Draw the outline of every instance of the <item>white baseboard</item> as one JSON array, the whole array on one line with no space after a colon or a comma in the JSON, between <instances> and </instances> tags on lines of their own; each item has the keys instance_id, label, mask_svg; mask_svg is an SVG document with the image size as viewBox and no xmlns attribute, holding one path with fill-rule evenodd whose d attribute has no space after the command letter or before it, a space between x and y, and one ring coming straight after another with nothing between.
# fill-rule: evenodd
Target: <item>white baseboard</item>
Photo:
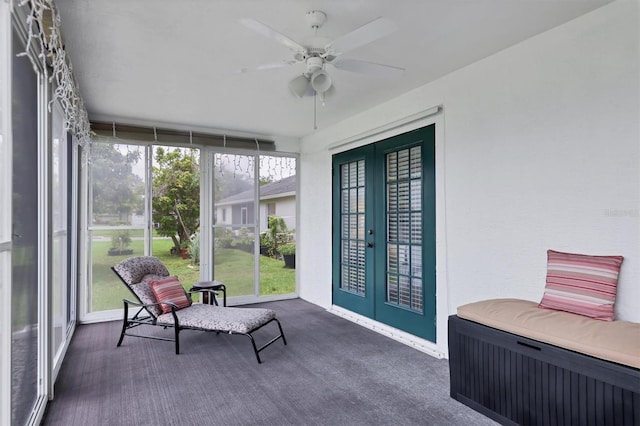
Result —
<instances>
[{"instance_id":1,"label":"white baseboard","mask_svg":"<svg viewBox=\"0 0 640 426\"><path fill-rule=\"evenodd\" d=\"M327 311L390 338L436 358L441 359L446 358L446 354L439 350L435 343L429 341L415 336L400 330L355 313L335 305L332 305Z\"/></svg>"}]
</instances>

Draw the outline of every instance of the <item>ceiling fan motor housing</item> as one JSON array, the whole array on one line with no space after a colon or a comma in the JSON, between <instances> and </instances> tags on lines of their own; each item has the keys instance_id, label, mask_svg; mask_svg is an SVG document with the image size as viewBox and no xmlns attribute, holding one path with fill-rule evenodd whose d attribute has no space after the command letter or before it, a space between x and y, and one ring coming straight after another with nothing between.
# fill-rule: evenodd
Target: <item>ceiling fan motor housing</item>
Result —
<instances>
[{"instance_id":1,"label":"ceiling fan motor housing","mask_svg":"<svg viewBox=\"0 0 640 426\"><path fill-rule=\"evenodd\" d=\"M320 57L316 56L310 56L312 57L307 58L306 62L307 68L307 72L311 73L311 74L318 70L323 68L324 63L324 59Z\"/></svg>"},{"instance_id":2,"label":"ceiling fan motor housing","mask_svg":"<svg viewBox=\"0 0 640 426\"><path fill-rule=\"evenodd\" d=\"M316 29L321 27L326 21L327 17L325 13L317 10L313 10L306 13L306 18L308 22L312 29Z\"/></svg>"},{"instance_id":3,"label":"ceiling fan motor housing","mask_svg":"<svg viewBox=\"0 0 640 426\"><path fill-rule=\"evenodd\" d=\"M317 10L312 10L306 13L305 17L308 24L316 34L306 45L301 44L285 35L262 23L253 19L241 19L240 22L248 28L285 46L294 52L294 61L284 61L273 66L265 66L261 69L268 69L291 64L303 63L307 66L305 72L291 80L288 85L292 93L298 98L317 95L324 101L326 96L335 91L332 78L325 69L325 64L330 64L339 69L356 72L382 75L397 74L405 70L401 68L353 59L336 60L339 55L367 44L392 33L397 29L396 25L388 19L380 17L358 28L331 41L317 35L317 30L327 21L327 16L324 12Z\"/></svg>"}]
</instances>

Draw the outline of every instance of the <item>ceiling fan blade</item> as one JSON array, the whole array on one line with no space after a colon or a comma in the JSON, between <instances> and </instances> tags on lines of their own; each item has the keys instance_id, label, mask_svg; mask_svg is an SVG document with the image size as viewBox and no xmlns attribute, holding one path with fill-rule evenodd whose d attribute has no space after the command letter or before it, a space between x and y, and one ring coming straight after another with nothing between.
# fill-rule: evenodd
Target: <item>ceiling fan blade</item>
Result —
<instances>
[{"instance_id":1,"label":"ceiling fan blade","mask_svg":"<svg viewBox=\"0 0 640 426\"><path fill-rule=\"evenodd\" d=\"M396 31L397 27L395 23L388 19L380 17L362 26L357 29L338 38L325 46L326 51L336 55L349 51L374 41L390 34Z\"/></svg>"},{"instance_id":2,"label":"ceiling fan blade","mask_svg":"<svg viewBox=\"0 0 640 426\"><path fill-rule=\"evenodd\" d=\"M257 70L267 70L281 68L286 67L296 62L294 61L279 61L281 62L277 62L262 64L256 67Z\"/></svg>"},{"instance_id":3,"label":"ceiling fan blade","mask_svg":"<svg viewBox=\"0 0 640 426\"><path fill-rule=\"evenodd\" d=\"M351 59L341 59L330 63L337 68L337 69L382 77L393 77L401 75L405 70L402 68L386 65Z\"/></svg>"},{"instance_id":4,"label":"ceiling fan blade","mask_svg":"<svg viewBox=\"0 0 640 426\"><path fill-rule=\"evenodd\" d=\"M285 35L260 22L250 18L243 18L238 21L246 27L263 36L273 39L296 53L301 53L306 54L307 50L306 48Z\"/></svg>"},{"instance_id":5,"label":"ceiling fan blade","mask_svg":"<svg viewBox=\"0 0 640 426\"><path fill-rule=\"evenodd\" d=\"M296 61L283 61L285 60L279 62L267 63L259 65L255 67L242 67L236 70L233 74L244 74L255 71L262 71L281 68L291 65L296 63Z\"/></svg>"}]
</instances>

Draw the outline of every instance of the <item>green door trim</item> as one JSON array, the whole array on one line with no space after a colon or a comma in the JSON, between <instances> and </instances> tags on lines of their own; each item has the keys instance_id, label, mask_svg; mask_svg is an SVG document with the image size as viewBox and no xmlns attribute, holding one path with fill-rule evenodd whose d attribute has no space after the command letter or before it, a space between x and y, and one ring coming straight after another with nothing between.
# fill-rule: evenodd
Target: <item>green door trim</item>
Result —
<instances>
[{"instance_id":1,"label":"green door trim","mask_svg":"<svg viewBox=\"0 0 640 426\"><path fill-rule=\"evenodd\" d=\"M333 248L332 253L333 269L332 273L333 279L333 303L368 317L374 317L374 300L372 296L374 291L374 283L370 271L364 270L364 295L341 288L341 276L343 272L341 240L342 242L341 229L342 214L341 207L342 203L341 178L341 167L364 160L364 173L365 177L364 188L369 188L373 183L372 162L374 146L367 146L362 148L335 155L333 161L333 227ZM364 261L365 265L373 264L373 251L365 246L364 253ZM373 197L366 196L364 204L365 211L372 211L374 204ZM365 216L364 230L372 229L372 224L371 216ZM372 237L368 235L362 235L362 244L372 243Z\"/></svg>"},{"instance_id":2,"label":"green door trim","mask_svg":"<svg viewBox=\"0 0 640 426\"><path fill-rule=\"evenodd\" d=\"M387 139L376 144L377 153L375 167L376 172L374 187L380 189L375 192L380 199L375 211L376 246L375 271L376 280L384 280L384 284L376 282L375 289L375 320L431 341L436 342L436 281L435 206L435 124ZM421 205L422 220L421 245L422 308L420 312L386 301L387 254L386 209L387 202L386 193L386 154L420 146L421 150L421 160L422 164L421 183L422 194Z\"/></svg>"}]
</instances>

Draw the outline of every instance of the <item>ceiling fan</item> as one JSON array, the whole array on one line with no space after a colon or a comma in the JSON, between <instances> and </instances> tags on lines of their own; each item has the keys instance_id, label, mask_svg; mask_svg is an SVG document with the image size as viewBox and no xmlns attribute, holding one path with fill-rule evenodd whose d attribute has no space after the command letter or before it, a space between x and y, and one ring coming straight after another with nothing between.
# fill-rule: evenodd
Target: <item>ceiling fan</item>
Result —
<instances>
[{"instance_id":1,"label":"ceiling fan","mask_svg":"<svg viewBox=\"0 0 640 426\"><path fill-rule=\"evenodd\" d=\"M393 22L385 18L380 17L328 43L323 38L317 37L317 30L328 20L326 15L323 11L313 10L306 13L305 17L312 30L315 31L315 37L305 45L297 42L278 31L273 29L265 24L250 18L241 19L240 23L259 34L272 39L290 49L293 53L293 59L257 66L258 70L277 68L299 63L303 63L307 66L305 72L291 80L288 84L289 88L296 97L319 95L322 101L335 90L331 76L326 72L326 64L341 70L380 76L395 76L403 73L404 69L399 67L352 59L341 59L340 55L393 33L397 28Z\"/></svg>"}]
</instances>

